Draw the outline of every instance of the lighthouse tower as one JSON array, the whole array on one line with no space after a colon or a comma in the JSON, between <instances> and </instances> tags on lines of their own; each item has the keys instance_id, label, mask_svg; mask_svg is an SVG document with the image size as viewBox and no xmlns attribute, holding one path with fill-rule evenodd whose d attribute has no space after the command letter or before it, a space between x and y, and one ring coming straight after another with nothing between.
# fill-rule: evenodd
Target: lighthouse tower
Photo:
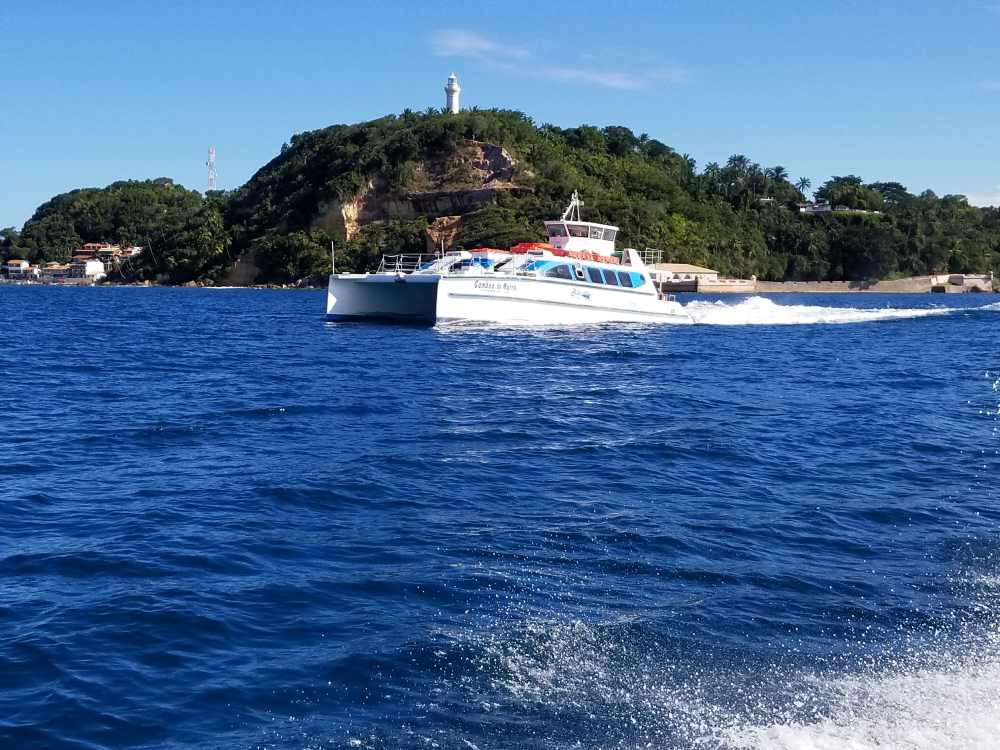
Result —
<instances>
[{"instance_id":1,"label":"lighthouse tower","mask_svg":"<svg viewBox=\"0 0 1000 750\"><path fill-rule=\"evenodd\" d=\"M456 74L452 73L449 77L445 86L446 98L446 107L450 113L455 114L459 112L459 97L461 90Z\"/></svg>"}]
</instances>

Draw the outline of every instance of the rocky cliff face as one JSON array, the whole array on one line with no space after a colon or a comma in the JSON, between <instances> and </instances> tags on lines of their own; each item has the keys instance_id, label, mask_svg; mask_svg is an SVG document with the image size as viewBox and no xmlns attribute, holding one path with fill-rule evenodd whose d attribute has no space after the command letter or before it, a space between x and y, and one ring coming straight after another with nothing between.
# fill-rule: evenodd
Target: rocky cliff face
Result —
<instances>
[{"instance_id":1,"label":"rocky cliff face","mask_svg":"<svg viewBox=\"0 0 1000 750\"><path fill-rule=\"evenodd\" d=\"M442 216L435 219L428 227L426 231L426 253L436 253L442 250L447 250L453 247L458 234L462 226L462 216Z\"/></svg>"},{"instance_id":2,"label":"rocky cliff face","mask_svg":"<svg viewBox=\"0 0 1000 750\"><path fill-rule=\"evenodd\" d=\"M454 153L442 158L426 160L416 165L403 190L390 191L384 179L375 175L350 199L322 204L313 225L349 240L368 223L389 219L411 219L420 216L431 218L460 216L495 201L499 193L524 194L531 189L518 183L517 162L503 147L467 139ZM454 236L454 228L435 238L437 244L442 237Z\"/></svg>"}]
</instances>

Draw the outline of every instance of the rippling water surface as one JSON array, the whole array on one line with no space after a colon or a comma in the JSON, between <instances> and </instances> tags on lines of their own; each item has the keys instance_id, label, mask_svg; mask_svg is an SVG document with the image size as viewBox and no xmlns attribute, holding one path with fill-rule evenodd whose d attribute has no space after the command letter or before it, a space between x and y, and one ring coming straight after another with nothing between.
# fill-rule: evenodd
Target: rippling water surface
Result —
<instances>
[{"instance_id":1,"label":"rippling water surface","mask_svg":"<svg viewBox=\"0 0 1000 750\"><path fill-rule=\"evenodd\" d=\"M701 326L568 329L422 328L324 323L322 292L1 287L3 410L0 420L0 747L21 748L829 748L994 748L1000 731L1000 306L995 297L846 295L686 301Z\"/></svg>"}]
</instances>

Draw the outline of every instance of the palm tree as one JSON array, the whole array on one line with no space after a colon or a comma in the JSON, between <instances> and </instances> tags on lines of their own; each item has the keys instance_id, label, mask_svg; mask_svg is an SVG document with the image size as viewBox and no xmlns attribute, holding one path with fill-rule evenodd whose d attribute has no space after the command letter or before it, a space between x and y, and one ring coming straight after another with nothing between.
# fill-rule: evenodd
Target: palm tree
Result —
<instances>
[{"instance_id":1,"label":"palm tree","mask_svg":"<svg viewBox=\"0 0 1000 750\"><path fill-rule=\"evenodd\" d=\"M751 162L749 158L741 154L733 154L727 161L727 167L735 170L741 174L746 174L751 166Z\"/></svg>"},{"instance_id":2,"label":"palm tree","mask_svg":"<svg viewBox=\"0 0 1000 750\"><path fill-rule=\"evenodd\" d=\"M770 177L776 181L784 181L788 179L788 173L786 169L781 165L777 165L770 169Z\"/></svg>"},{"instance_id":3,"label":"palm tree","mask_svg":"<svg viewBox=\"0 0 1000 750\"><path fill-rule=\"evenodd\" d=\"M795 186L804 197L805 191L809 189L811 185L811 180L805 177L801 177L796 181Z\"/></svg>"},{"instance_id":4,"label":"palm tree","mask_svg":"<svg viewBox=\"0 0 1000 750\"><path fill-rule=\"evenodd\" d=\"M717 193L721 193L720 180L720 174L721 170L718 162L708 162L705 166L701 176L709 192Z\"/></svg>"}]
</instances>

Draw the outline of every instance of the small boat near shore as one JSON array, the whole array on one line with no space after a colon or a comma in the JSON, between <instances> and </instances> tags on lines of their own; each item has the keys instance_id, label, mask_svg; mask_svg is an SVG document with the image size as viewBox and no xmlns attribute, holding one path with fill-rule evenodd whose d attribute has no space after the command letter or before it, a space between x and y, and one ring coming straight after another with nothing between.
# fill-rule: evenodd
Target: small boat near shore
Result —
<instances>
[{"instance_id":1,"label":"small boat near shore","mask_svg":"<svg viewBox=\"0 0 1000 750\"><path fill-rule=\"evenodd\" d=\"M377 272L330 274L326 310L328 319L337 321L374 319L403 320L433 324L467 322L557 325L626 322L688 324L694 321L676 300L660 293L638 251L631 249L615 252L618 227L580 220L581 200L575 191L561 219L545 222L548 242L520 244L508 249L484 248L449 252L439 256L406 255L384 256Z\"/></svg>"}]
</instances>

